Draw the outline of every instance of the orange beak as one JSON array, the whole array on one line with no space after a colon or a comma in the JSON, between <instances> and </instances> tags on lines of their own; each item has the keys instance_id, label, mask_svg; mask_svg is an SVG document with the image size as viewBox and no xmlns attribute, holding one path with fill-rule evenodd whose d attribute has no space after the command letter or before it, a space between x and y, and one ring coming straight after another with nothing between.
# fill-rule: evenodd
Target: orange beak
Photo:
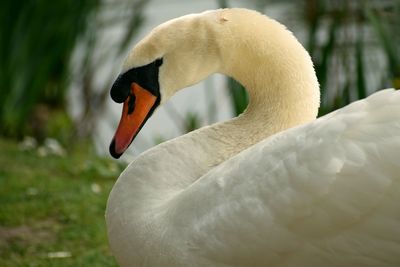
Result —
<instances>
[{"instance_id":1,"label":"orange beak","mask_svg":"<svg viewBox=\"0 0 400 267\"><path fill-rule=\"evenodd\" d=\"M117 129L109 148L111 155L115 158L119 158L129 146L146 121L150 116L152 112L156 107L157 97L136 83L131 83L131 93L125 101L123 107L121 118Z\"/></svg>"}]
</instances>

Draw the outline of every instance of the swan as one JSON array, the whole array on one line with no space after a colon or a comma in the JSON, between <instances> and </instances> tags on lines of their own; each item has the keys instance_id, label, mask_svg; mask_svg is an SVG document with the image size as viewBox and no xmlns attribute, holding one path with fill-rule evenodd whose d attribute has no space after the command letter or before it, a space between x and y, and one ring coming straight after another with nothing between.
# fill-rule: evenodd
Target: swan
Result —
<instances>
[{"instance_id":1,"label":"swan","mask_svg":"<svg viewBox=\"0 0 400 267\"><path fill-rule=\"evenodd\" d=\"M110 248L120 266L172 267L187 266L245 267L272 266L341 266L400 266L400 93L392 89L386 89L316 120L320 100L319 86L310 56L289 30L276 21L252 10L234 8L214 10L173 19L155 28L130 51L110 92L113 100L123 104L122 117L110 146L110 154L117 159L125 151L153 111L179 90L196 83L215 72L231 76L246 87L250 100L245 112L232 120L208 126L156 146L136 158L122 173L112 189L107 203L106 218Z\"/></svg>"}]
</instances>

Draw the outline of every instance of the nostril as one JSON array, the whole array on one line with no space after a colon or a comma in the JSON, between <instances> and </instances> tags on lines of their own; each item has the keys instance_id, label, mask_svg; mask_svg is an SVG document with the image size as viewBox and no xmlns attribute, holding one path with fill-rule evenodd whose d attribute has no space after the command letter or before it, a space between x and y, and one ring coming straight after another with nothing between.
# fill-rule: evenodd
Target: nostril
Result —
<instances>
[{"instance_id":1,"label":"nostril","mask_svg":"<svg viewBox=\"0 0 400 267\"><path fill-rule=\"evenodd\" d=\"M128 114L130 114L134 111L135 107L135 102L136 98L134 94L131 94L129 99L128 106Z\"/></svg>"}]
</instances>

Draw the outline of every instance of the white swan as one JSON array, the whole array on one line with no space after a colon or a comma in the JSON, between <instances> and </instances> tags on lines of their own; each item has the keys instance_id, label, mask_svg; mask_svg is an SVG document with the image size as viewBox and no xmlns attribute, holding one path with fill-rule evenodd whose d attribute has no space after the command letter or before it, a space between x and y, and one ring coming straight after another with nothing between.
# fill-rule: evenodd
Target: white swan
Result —
<instances>
[{"instance_id":1,"label":"white swan","mask_svg":"<svg viewBox=\"0 0 400 267\"><path fill-rule=\"evenodd\" d=\"M153 110L180 89L196 83L212 73L217 72L232 76L247 88L250 98L249 106L241 116L226 122L206 127L162 144L144 153L128 166L118 179L109 197L106 214L110 246L120 266L172 267L185 266L235 266L240 267L277 266L350 266L400 266L400 93L393 90L382 91L315 121L319 104L319 87L309 55L291 33L283 25L256 12L243 9L223 9L185 16L160 25L132 49L124 65L124 70L113 86L111 94L116 102L125 102L121 121L110 148L111 153L116 157L123 153Z\"/></svg>"}]
</instances>

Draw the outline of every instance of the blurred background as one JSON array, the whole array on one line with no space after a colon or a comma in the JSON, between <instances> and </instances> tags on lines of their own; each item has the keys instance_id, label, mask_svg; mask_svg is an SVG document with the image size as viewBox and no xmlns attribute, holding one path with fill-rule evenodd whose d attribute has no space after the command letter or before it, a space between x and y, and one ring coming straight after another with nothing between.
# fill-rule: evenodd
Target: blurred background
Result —
<instances>
[{"instance_id":1,"label":"blurred background","mask_svg":"<svg viewBox=\"0 0 400 267\"><path fill-rule=\"evenodd\" d=\"M119 120L121 106L111 101L109 94L110 86L120 71L121 63L131 47L155 26L165 21L182 15L223 7L245 7L257 10L285 24L307 49L313 58L322 93L320 116L384 88L400 88L400 0L293 0L195 0L191 1L177 0L92 0L70 1L29 0L17 1L5 0L0 3L0 191L0 266L116 266L108 249L103 215L109 191L121 171L132 158L152 146L205 125L230 118L241 113L247 105L247 95L242 86L230 78L216 74L199 84L180 92L156 112L143 129L122 161L112 160L107 154L108 146Z\"/></svg>"}]
</instances>

